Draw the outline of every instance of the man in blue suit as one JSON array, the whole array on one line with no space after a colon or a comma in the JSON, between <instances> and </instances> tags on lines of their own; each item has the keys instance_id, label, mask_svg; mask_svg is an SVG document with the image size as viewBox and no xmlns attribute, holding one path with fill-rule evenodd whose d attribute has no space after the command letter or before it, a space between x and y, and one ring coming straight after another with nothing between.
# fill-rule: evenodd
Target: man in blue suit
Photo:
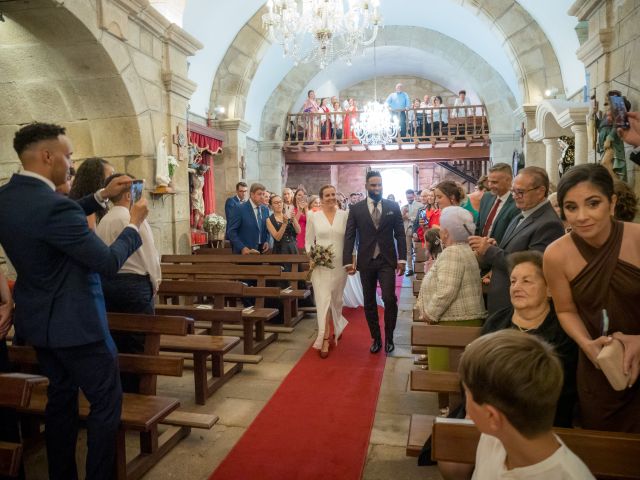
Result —
<instances>
[{"instance_id":1,"label":"man in blue suit","mask_svg":"<svg viewBox=\"0 0 640 480\"><path fill-rule=\"evenodd\" d=\"M0 241L18 274L14 289L16 337L35 347L41 371L49 380L45 435L47 447L50 479L78 479L75 458L78 424L78 392L80 387L92 406L87 422L87 445L86 479L114 479L115 445L120 419L122 396L115 346L109 332L99 274L114 276L129 256L142 245L138 227L149 213L144 198L131 208L131 222L109 248L88 227L86 216L101 208L107 199L119 194L131 185L130 177L119 177L94 194L75 202L55 192L55 186L64 183L70 174L72 145L63 128L57 125L34 123L21 128L14 136L14 146L24 170L14 176L0 190Z\"/></svg>"},{"instance_id":2,"label":"man in blue suit","mask_svg":"<svg viewBox=\"0 0 640 480\"><path fill-rule=\"evenodd\" d=\"M228 228L232 214L235 208L239 206L246 201L247 188L247 184L244 182L238 182L236 185L236 195L233 196L227 199L225 203L225 217L227 221L227 231L225 235L225 239L229 239L228 234Z\"/></svg>"},{"instance_id":3,"label":"man in blue suit","mask_svg":"<svg viewBox=\"0 0 640 480\"><path fill-rule=\"evenodd\" d=\"M268 238L269 238L266 226L266 220L269 215L268 209L263 203L263 196L266 189L265 186L259 183L252 183L250 190L250 197L249 201L243 203L234 210L229 220L227 232L231 243L233 252L245 255L248 254L255 254L264 253L269 249Z\"/></svg>"}]
</instances>

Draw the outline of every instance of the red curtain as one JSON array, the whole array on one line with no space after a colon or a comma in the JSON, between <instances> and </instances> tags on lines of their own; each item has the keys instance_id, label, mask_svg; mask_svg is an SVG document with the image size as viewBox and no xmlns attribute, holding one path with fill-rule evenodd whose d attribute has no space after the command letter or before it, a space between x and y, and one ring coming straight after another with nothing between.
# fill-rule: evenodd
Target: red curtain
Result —
<instances>
[{"instance_id":1,"label":"red curtain","mask_svg":"<svg viewBox=\"0 0 640 480\"><path fill-rule=\"evenodd\" d=\"M215 212L215 196L214 173L213 155L220 152L222 145L222 141L192 130L189 130L189 140L191 144L195 144L201 152L202 156L202 163L210 167L204 176L204 182L203 195L205 207L205 215Z\"/></svg>"}]
</instances>

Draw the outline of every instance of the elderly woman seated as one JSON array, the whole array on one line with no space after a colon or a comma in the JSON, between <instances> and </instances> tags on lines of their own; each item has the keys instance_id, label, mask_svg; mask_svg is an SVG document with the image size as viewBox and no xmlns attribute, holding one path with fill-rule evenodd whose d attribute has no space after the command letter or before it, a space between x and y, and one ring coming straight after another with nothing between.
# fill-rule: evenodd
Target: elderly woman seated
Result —
<instances>
[{"instance_id":1,"label":"elderly woman seated","mask_svg":"<svg viewBox=\"0 0 640 480\"><path fill-rule=\"evenodd\" d=\"M476 257L467 242L469 236L473 234L475 227L471 213L459 206L450 206L442 210L440 221L440 238L443 250L429 271L422 283L416 306L423 321L458 326L480 326L487 315L483 302L480 278L480 271ZM447 370L449 365L447 348L428 348L427 353L430 370Z\"/></svg>"},{"instance_id":2,"label":"elderly woman seated","mask_svg":"<svg viewBox=\"0 0 640 480\"><path fill-rule=\"evenodd\" d=\"M550 300L546 281L543 272L543 255L536 251L524 251L511 254L508 259L510 270L510 297L512 306L496 312L485 321L481 334L485 334L509 328L536 335L555 347L556 352L563 365L564 377L564 385L558 403L554 426L572 428L573 413L577 400L576 375L578 352L576 343L562 329Z\"/></svg>"}]
</instances>

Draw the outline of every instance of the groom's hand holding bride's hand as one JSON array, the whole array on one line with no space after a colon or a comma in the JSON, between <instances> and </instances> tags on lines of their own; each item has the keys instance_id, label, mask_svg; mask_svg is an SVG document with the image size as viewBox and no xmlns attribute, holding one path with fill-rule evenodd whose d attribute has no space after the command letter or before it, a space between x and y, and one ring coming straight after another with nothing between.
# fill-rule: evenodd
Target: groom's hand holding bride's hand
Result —
<instances>
[{"instance_id":1,"label":"groom's hand holding bride's hand","mask_svg":"<svg viewBox=\"0 0 640 480\"><path fill-rule=\"evenodd\" d=\"M355 274L357 270L356 269L355 264L350 264L352 265L345 265L344 267L348 275L353 275Z\"/></svg>"},{"instance_id":2,"label":"groom's hand holding bride's hand","mask_svg":"<svg viewBox=\"0 0 640 480\"><path fill-rule=\"evenodd\" d=\"M405 268L406 264L402 262L398 262L396 268L398 277L399 276L403 276L405 272Z\"/></svg>"}]
</instances>

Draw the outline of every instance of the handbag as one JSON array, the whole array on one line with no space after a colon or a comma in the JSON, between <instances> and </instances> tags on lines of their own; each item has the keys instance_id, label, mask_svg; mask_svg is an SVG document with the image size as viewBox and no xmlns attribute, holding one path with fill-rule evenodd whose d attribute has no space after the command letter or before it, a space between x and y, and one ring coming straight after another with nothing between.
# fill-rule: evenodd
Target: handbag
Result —
<instances>
[{"instance_id":1,"label":"handbag","mask_svg":"<svg viewBox=\"0 0 640 480\"><path fill-rule=\"evenodd\" d=\"M624 355L624 345L619 339L614 339L611 343L603 347L596 359L599 366L614 390L621 391L625 389L629 383L629 374L625 374L623 369Z\"/></svg>"}]
</instances>

